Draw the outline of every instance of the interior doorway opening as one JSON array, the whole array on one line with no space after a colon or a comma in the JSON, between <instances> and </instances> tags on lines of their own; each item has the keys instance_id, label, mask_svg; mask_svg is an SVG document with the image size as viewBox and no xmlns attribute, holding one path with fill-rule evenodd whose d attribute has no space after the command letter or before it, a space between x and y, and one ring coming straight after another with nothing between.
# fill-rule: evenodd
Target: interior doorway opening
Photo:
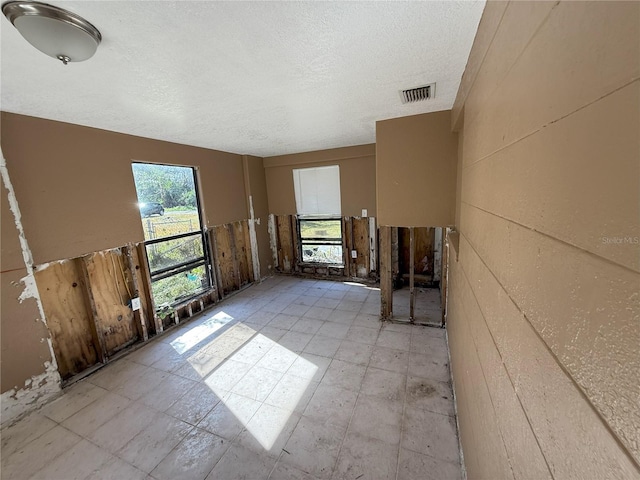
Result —
<instances>
[{"instance_id":1,"label":"interior doorway opening","mask_svg":"<svg viewBox=\"0 0 640 480\"><path fill-rule=\"evenodd\" d=\"M417 324L436 327L443 327L445 322L446 300L447 257L446 238L447 228L435 227L382 227L380 233L381 289L382 319L390 321Z\"/></svg>"}]
</instances>

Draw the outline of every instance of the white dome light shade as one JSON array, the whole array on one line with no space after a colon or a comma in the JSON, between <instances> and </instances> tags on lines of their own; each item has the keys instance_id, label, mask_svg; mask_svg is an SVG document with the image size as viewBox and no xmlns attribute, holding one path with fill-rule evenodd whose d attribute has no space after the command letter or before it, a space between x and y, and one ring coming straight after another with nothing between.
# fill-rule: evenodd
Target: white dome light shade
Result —
<instances>
[{"instance_id":1,"label":"white dome light shade","mask_svg":"<svg viewBox=\"0 0 640 480\"><path fill-rule=\"evenodd\" d=\"M101 40L101 34L95 27L81 17L75 14L51 5L37 2L28 2L12 1L4 4L1 9L5 15L28 42L42 52L65 63L84 61L94 55Z\"/></svg>"}]
</instances>

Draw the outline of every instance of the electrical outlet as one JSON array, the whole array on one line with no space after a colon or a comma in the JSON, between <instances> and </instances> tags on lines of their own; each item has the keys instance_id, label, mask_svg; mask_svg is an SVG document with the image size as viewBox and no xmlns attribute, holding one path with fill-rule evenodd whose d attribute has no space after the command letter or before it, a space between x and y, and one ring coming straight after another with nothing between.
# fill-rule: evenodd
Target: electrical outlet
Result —
<instances>
[{"instance_id":1,"label":"electrical outlet","mask_svg":"<svg viewBox=\"0 0 640 480\"><path fill-rule=\"evenodd\" d=\"M132 310L137 311L135 310L140 310L141 306L140 298L138 297L136 297L131 299L131 306Z\"/></svg>"},{"instance_id":2,"label":"electrical outlet","mask_svg":"<svg viewBox=\"0 0 640 480\"><path fill-rule=\"evenodd\" d=\"M351 252L351 256L353 259L357 259L357 252L356 250L352 250Z\"/></svg>"},{"instance_id":3,"label":"electrical outlet","mask_svg":"<svg viewBox=\"0 0 640 480\"><path fill-rule=\"evenodd\" d=\"M368 210L366 209L362 209L362 217L367 217L368 215Z\"/></svg>"}]
</instances>

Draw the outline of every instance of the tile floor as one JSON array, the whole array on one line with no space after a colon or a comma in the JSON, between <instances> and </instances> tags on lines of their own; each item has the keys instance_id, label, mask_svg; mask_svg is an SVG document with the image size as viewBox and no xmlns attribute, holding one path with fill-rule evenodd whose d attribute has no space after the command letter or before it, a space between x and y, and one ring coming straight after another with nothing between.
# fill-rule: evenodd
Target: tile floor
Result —
<instances>
[{"instance_id":1,"label":"tile floor","mask_svg":"<svg viewBox=\"0 0 640 480\"><path fill-rule=\"evenodd\" d=\"M442 315L441 313L440 290L433 288L415 287L414 314L414 319L415 323L437 326L441 325ZM396 321L409 321L410 307L410 288L406 286L393 292L393 316Z\"/></svg>"},{"instance_id":2,"label":"tile floor","mask_svg":"<svg viewBox=\"0 0 640 480\"><path fill-rule=\"evenodd\" d=\"M244 291L65 390L65 395L2 432L2 479L115 479L119 480L346 479L461 479L453 404L444 330L425 327L379 323L379 290L355 284L275 277Z\"/></svg>"}]
</instances>

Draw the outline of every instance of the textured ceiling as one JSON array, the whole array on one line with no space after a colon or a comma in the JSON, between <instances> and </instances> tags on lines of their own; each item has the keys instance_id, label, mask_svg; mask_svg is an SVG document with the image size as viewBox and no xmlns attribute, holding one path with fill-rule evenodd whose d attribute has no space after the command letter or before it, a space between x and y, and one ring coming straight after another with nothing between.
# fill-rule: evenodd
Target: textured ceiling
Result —
<instances>
[{"instance_id":1,"label":"textured ceiling","mask_svg":"<svg viewBox=\"0 0 640 480\"><path fill-rule=\"evenodd\" d=\"M33 49L3 16L0 20L2 45L1 100L3 110L153 138L238 153L266 156L375 142L375 120L451 109L485 2L239 2L91 1L75 2L51 0L53 4L82 15L100 30L104 38L95 56L88 61L66 65ZM436 99L412 105L402 105L399 90L436 82Z\"/></svg>"}]
</instances>

